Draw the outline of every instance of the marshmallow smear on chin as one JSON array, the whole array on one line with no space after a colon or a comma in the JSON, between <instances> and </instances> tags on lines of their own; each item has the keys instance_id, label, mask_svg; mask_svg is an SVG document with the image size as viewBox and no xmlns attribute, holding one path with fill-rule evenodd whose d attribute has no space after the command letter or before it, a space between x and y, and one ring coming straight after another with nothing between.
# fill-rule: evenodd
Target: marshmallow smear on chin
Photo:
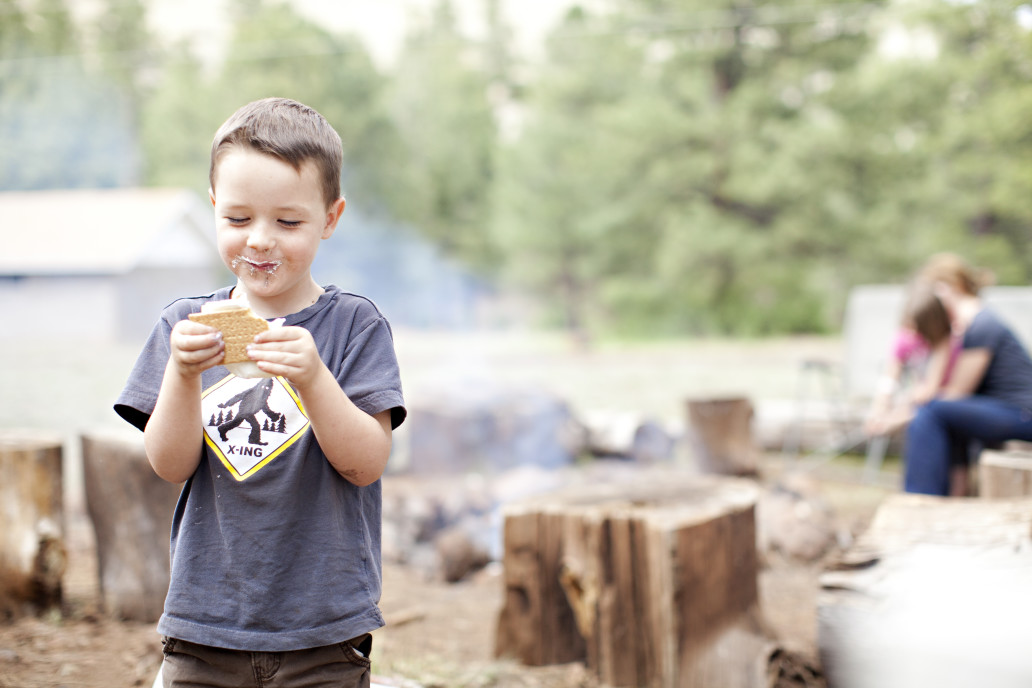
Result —
<instances>
[{"instance_id":1,"label":"marshmallow smear on chin","mask_svg":"<svg viewBox=\"0 0 1032 688\"><path fill-rule=\"evenodd\" d=\"M246 312L250 317L255 317L245 296L241 296L224 300L213 301L203 304L201 314L239 311ZM242 378L270 378L275 376L259 368L256 362L248 360L222 364L233 374ZM281 327L284 322L284 318L277 318L268 322L269 329Z\"/></svg>"}]
</instances>

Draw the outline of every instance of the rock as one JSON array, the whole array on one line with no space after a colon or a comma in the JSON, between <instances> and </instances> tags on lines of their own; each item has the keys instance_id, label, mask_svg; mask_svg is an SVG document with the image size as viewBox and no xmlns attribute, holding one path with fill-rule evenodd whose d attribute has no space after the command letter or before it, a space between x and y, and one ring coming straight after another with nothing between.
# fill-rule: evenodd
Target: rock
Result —
<instances>
[{"instance_id":1,"label":"rock","mask_svg":"<svg viewBox=\"0 0 1032 688\"><path fill-rule=\"evenodd\" d=\"M757 533L758 547L762 553L777 552L804 562L816 561L837 543L833 512L824 500L815 495L809 495L791 488L782 483L761 495L757 505Z\"/></svg>"},{"instance_id":2,"label":"rock","mask_svg":"<svg viewBox=\"0 0 1032 688\"><path fill-rule=\"evenodd\" d=\"M452 583L460 581L473 572L482 568L492 560L488 551L476 543L474 539L466 529L460 526L455 526L442 531L435 540L435 545L439 560L439 567L444 580Z\"/></svg>"},{"instance_id":3,"label":"rock","mask_svg":"<svg viewBox=\"0 0 1032 688\"><path fill-rule=\"evenodd\" d=\"M410 408L407 422L409 442L408 471L415 474L460 474L468 472L498 472L518 466L533 465L554 468L572 464L577 455L575 421L567 403L543 391L468 384L460 387L443 389Z\"/></svg>"},{"instance_id":4,"label":"rock","mask_svg":"<svg viewBox=\"0 0 1032 688\"><path fill-rule=\"evenodd\" d=\"M581 420L586 431L586 448L591 454L601 457L617 457L645 464L667 461L673 458L677 440L672 433L668 432L659 422L636 413L601 411L595 411L581 415Z\"/></svg>"}]
</instances>

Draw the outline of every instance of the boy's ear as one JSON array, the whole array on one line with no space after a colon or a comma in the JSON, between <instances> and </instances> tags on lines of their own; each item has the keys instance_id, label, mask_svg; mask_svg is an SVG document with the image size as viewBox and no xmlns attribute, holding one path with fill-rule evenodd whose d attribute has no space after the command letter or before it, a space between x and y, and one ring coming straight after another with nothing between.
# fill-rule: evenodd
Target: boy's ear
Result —
<instances>
[{"instance_id":1,"label":"boy's ear","mask_svg":"<svg viewBox=\"0 0 1032 688\"><path fill-rule=\"evenodd\" d=\"M330 238L335 230L346 204L344 197L342 195L332 203L327 211L326 222L322 236L324 240Z\"/></svg>"},{"instance_id":2,"label":"boy's ear","mask_svg":"<svg viewBox=\"0 0 1032 688\"><path fill-rule=\"evenodd\" d=\"M213 207L214 207L215 203L215 196L213 188L209 188L208 193L210 201Z\"/></svg>"}]
</instances>

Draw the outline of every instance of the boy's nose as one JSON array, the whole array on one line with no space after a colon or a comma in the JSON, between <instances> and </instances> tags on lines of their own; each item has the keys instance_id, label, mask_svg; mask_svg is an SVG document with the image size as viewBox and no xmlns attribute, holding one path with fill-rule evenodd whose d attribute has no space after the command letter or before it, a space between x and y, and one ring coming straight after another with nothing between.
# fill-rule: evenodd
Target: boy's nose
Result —
<instances>
[{"instance_id":1,"label":"boy's nose","mask_svg":"<svg viewBox=\"0 0 1032 688\"><path fill-rule=\"evenodd\" d=\"M259 251L265 251L271 249L274 243L273 234L264 222L256 222L248 234L247 247Z\"/></svg>"}]
</instances>

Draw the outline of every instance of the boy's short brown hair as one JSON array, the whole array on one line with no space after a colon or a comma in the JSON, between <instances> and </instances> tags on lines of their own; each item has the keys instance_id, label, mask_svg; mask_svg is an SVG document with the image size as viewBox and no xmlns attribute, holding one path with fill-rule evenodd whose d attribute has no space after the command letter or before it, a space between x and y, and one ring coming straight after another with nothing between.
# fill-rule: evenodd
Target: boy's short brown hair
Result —
<instances>
[{"instance_id":1,"label":"boy's short brown hair","mask_svg":"<svg viewBox=\"0 0 1032 688\"><path fill-rule=\"evenodd\" d=\"M296 101L283 98L267 98L249 103L236 111L217 131L212 144L209 177L210 188L215 189L217 163L223 153L235 146L241 146L276 157L298 170L306 160L314 161L318 170L327 207L341 196L340 182L343 159L342 143L338 134L321 114L312 108Z\"/></svg>"}]
</instances>

